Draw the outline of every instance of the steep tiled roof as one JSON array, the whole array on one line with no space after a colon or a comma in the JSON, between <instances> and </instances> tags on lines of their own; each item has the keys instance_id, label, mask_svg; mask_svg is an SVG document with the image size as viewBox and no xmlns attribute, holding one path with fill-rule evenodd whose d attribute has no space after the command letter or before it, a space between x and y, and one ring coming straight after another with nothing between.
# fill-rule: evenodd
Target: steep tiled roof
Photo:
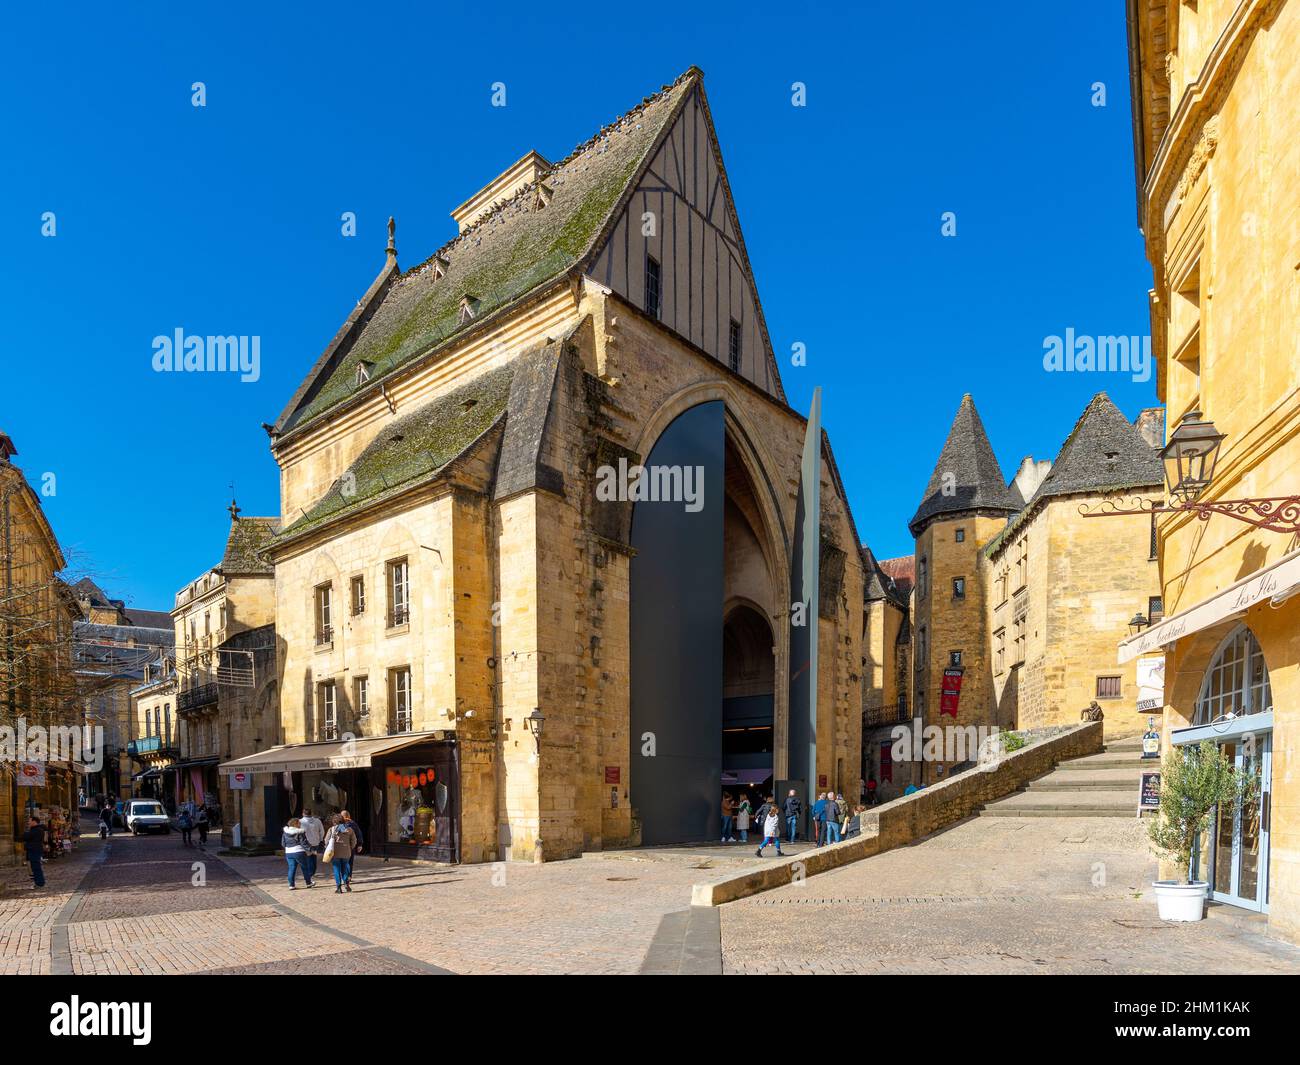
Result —
<instances>
[{"instance_id":1,"label":"steep tiled roof","mask_svg":"<svg viewBox=\"0 0 1300 1065\"><path fill-rule=\"evenodd\" d=\"M1063 444L1051 469L1021 512L986 547L986 553L992 555L1014 530L1029 520L1043 502L1052 498L1085 493L1106 493L1146 487L1156 488L1164 483L1162 460L1135 425L1131 424L1103 391L1093 397Z\"/></svg>"},{"instance_id":2,"label":"steep tiled roof","mask_svg":"<svg viewBox=\"0 0 1300 1065\"><path fill-rule=\"evenodd\" d=\"M904 596L910 594L915 582L915 555L907 555L901 557L879 560L878 564L883 572L892 579L895 585Z\"/></svg>"},{"instance_id":3,"label":"steep tiled roof","mask_svg":"<svg viewBox=\"0 0 1300 1065\"><path fill-rule=\"evenodd\" d=\"M160 629L172 629L173 622L170 614L162 611L144 610L132 608L125 609L126 617L131 626Z\"/></svg>"},{"instance_id":4,"label":"steep tiled roof","mask_svg":"<svg viewBox=\"0 0 1300 1065\"><path fill-rule=\"evenodd\" d=\"M603 129L539 179L551 195L542 198L532 183L493 209L419 265L385 284L351 337L321 366L277 426L282 432L300 426L388 374L437 347L472 324L579 266L595 244L700 73L694 67ZM462 321L461 304L467 296L476 301L473 321ZM358 386L356 367L368 362L369 380Z\"/></svg>"},{"instance_id":5,"label":"steep tiled roof","mask_svg":"<svg viewBox=\"0 0 1300 1065\"><path fill-rule=\"evenodd\" d=\"M504 419L517 361L488 372L393 421L372 441L327 492L311 509L287 526L280 535L287 538L415 486L437 475Z\"/></svg>"},{"instance_id":6,"label":"steep tiled roof","mask_svg":"<svg viewBox=\"0 0 1300 1065\"><path fill-rule=\"evenodd\" d=\"M1008 489L971 396L967 393L962 400L919 507L908 525L914 536L919 535L927 522L944 514L978 510L992 510L1013 513L1021 507L1017 495Z\"/></svg>"},{"instance_id":7,"label":"steep tiled roof","mask_svg":"<svg viewBox=\"0 0 1300 1065\"><path fill-rule=\"evenodd\" d=\"M887 599L901 607L906 607L906 593L899 589L889 574L885 572L871 550L864 545L862 549L864 568L864 592L866 600L871 601Z\"/></svg>"},{"instance_id":8,"label":"steep tiled roof","mask_svg":"<svg viewBox=\"0 0 1300 1065\"><path fill-rule=\"evenodd\" d=\"M256 576L269 575L275 572L272 565L261 553L271 542L279 527L279 519L272 517L241 517L232 522L220 569L225 576Z\"/></svg>"}]
</instances>

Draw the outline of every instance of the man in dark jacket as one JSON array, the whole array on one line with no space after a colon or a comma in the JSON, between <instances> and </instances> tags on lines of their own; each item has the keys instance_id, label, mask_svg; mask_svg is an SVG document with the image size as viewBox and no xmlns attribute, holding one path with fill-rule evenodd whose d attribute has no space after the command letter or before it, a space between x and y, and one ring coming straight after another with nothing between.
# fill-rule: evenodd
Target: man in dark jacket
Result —
<instances>
[{"instance_id":1,"label":"man in dark jacket","mask_svg":"<svg viewBox=\"0 0 1300 1065\"><path fill-rule=\"evenodd\" d=\"M44 829L37 818L31 816L28 823L28 827L22 837L26 859L30 865L36 888L42 888L46 885L42 864L42 858L44 843Z\"/></svg>"},{"instance_id":2,"label":"man in dark jacket","mask_svg":"<svg viewBox=\"0 0 1300 1065\"><path fill-rule=\"evenodd\" d=\"M782 809L785 818L789 843L794 843L799 823L802 812L802 803L798 797L795 789L790 789L787 797L784 801Z\"/></svg>"}]
</instances>

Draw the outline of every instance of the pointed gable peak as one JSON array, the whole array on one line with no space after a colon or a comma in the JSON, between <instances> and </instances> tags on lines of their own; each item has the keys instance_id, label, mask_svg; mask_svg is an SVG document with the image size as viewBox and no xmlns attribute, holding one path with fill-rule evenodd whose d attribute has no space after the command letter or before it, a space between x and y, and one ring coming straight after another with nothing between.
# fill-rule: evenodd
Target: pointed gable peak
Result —
<instances>
[{"instance_id":1,"label":"pointed gable peak","mask_svg":"<svg viewBox=\"0 0 1300 1065\"><path fill-rule=\"evenodd\" d=\"M1040 485L1031 501L1046 497L1084 492L1107 491L1143 486L1157 486L1163 483L1164 473L1159 455L1134 424L1130 423L1105 392L1098 392L1081 415L1064 443L1050 472Z\"/></svg>"},{"instance_id":2,"label":"pointed gable peak","mask_svg":"<svg viewBox=\"0 0 1300 1065\"><path fill-rule=\"evenodd\" d=\"M989 510L1013 513L1019 509L1019 503L1005 482L972 396L967 392L962 399L920 505L908 526L917 537L929 522L943 515L978 510Z\"/></svg>"}]
</instances>

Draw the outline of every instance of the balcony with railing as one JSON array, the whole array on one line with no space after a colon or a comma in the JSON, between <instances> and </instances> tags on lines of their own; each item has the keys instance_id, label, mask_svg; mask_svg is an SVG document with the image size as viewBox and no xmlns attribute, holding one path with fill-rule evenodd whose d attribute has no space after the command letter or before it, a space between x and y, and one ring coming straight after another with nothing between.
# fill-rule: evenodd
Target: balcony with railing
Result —
<instances>
[{"instance_id":1,"label":"balcony with railing","mask_svg":"<svg viewBox=\"0 0 1300 1065\"><path fill-rule=\"evenodd\" d=\"M180 713L191 712L216 704L218 700L218 686L215 682L193 686L179 692L177 699L177 708Z\"/></svg>"},{"instance_id":2,"label":"balcony with railing","mask_svg":"<svg viewBox=\"0 0 1300 1065\"><path fill-rule=\"evenodd\" d=\"M862 716L862 727L865 729L909 722L909 716L906 704L898 703L879 707L871 707L864 710Z\"/></svg>"},{"instance_id":3,"label":"balcony with railing","mask_svg":"<svg viewBox=\"0 0 1300 1065\"><path fill-rule=\"evenodd\" d=\"M150 756L159 757L176 755L177 751L171 736L151 735L132 740L127 743L127 756L143 760Z\"/></svg>"}]
</instances>

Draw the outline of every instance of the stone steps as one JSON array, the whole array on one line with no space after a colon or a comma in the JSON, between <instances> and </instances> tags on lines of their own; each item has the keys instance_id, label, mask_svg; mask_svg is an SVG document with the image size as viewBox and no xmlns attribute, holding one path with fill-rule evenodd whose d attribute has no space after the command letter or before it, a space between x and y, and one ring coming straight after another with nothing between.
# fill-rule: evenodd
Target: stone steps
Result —
<instances>
[{"instance_id":1,"label":"stone steps","mask_svg":"<svg viewBox=\"0 0 1300 1065\"><path fill-rule=\"evenodd\" d=\"M1061 762L1055 770L1031 782L1017 793L982 808L979 816L1002 817L1065 818L1132 818L1136 816L1137 789L1142 765L1140 758L1140 739L1107 745L1103 752Z\"/></svg>"}]
</instances>

